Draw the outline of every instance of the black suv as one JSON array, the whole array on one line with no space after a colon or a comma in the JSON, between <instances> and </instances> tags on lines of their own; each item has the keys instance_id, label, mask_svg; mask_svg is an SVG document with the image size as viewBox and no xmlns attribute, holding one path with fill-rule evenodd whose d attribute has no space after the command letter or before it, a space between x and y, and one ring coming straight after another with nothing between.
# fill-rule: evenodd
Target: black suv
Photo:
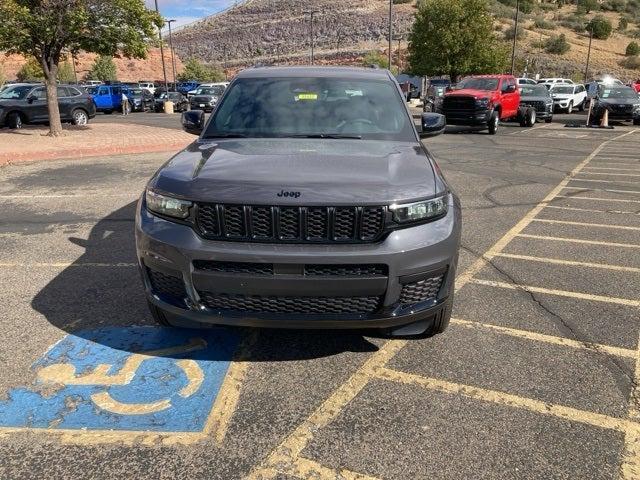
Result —
<instances>
[{"instance_id":1,"label":"black suv","mask_svg":"<svg viewBox=\"0 0 640 480\"><path fill-rule=\"evenodd\" d=\"M46 88L41 84L15 84L0 93L0 127L6 126L12 129L20 129L24 124L47 123L49 119ZM92 98L89 94L82 92L74 86L58 85L58 98L61 118L62 122L70 122L76 125L86 125L90 119L95 117L96 108Z\"/></svg>"},{"instance_id":2,"label":"black suv","mask_svg":"<svg viewBox=\"0 0 640 480\"><path fill-rule=\"evenodd\" d=\"M640 125L640 95L630 87L618 85L604 85L599 88L597 96L593 100L591 118L592 125L599 125L606 110L607 111L609 120L630 121L635 125Z\"/></svg>"}]
</instances>

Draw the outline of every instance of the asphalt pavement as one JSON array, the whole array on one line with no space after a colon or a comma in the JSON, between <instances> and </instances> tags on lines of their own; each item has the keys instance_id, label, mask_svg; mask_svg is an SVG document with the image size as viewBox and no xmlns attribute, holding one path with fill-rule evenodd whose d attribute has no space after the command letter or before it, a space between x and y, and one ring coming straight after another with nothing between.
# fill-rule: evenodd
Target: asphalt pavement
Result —
<instances>
[{"instance_id":1,"label":"asphalt pavement","mask_svg":"<svg viewBox=\"0 0 640 480\"><path fill-rule=\"evenodd\" d=\"M610 130L567 128L555 122L526 129L507 123L496 136L457 129L426 142L463 204L464 226L453 321L445 334L423 340L391 340L359 333L221 329L179 332L156 327L148 314L135 262L133 230L135 204L149 177L171 154L147 154L21 164L0 168L0 273L0 365L0 479L234 479L238 478L433 479L587 479L640 478L640 411L637 393L640 303L640 131L626 125ZM179 116L139 114L108 118L114 121L179 125Z\"/></svg>"}]
</instances>

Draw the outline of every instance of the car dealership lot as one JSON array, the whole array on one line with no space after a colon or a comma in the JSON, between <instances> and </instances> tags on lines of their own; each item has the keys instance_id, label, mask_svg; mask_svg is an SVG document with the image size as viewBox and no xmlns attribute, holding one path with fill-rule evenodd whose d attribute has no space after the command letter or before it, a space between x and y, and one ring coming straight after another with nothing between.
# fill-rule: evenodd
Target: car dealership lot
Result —
<instances>
[{"instance_id":1,"label":"car dealership lot","mask_svg":"<svg viewBox=\"0 0 640 480\"><path fill-rule=\"evenodd\" d=\"M0 381L0 478L394 478L639 478L640 466L640 409L636 393L640 300L640 131L621 125L614 130L570 129L556 123L525 129L507 123L496 136L450 128L450 134L426 141L463 203L464 227L453 322L445 334L425 340L389 340L360 333L223 330L177 334L154 327L147 311L135 263L133 239L133 207L148 178L170 155L154 154L14 165L0 169L1 292L0 357L4 369Z\"/></svg>"}]
</instances>

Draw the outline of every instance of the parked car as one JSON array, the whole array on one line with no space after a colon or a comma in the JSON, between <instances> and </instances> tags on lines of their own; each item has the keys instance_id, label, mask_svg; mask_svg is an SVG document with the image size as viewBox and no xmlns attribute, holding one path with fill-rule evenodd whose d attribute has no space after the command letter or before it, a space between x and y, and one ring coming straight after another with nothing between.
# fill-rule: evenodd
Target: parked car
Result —
<instances>
[{"instance_id":1,"label":"parked car","mask_svg":"<svg viewBox=\"0 0 640 480\"><path fill-rule=\"evenodd\" d=\"M631 87L637 92L640 93L640 79L639 79L634 82L631 83Z\"/></svg>"},{"instance_id":2,"label":"parked car","mask_svg":"<svg viewBox=\"0 0 640 480\"><path fill-rule=\"evenodd\" d=\"M205 83L201 84L196 88L188 92L187 96L190 100L192 96L197 94L197 91L202 88L206 88L215 87L217 88L222 87L223 91L229 86L229 82L218 82L214 83Z\"/></svg>"},{"instance_id":3,"label":"parked car","mask_svg":"<svg viewBox=\"0 0 640 480\"><path fill-rule=\"evenodd\" d=\"M131 110L135 112L136 111L144 112L149 111L154 109L154 98L152 94L146 90L141 88L123 88L124 93L128 98L131 106Z\"/></svg>"},{"instance_id":4,"label":"parked car","mask_svg":"<svg viewBox=\"0 0 640 480\"><path fill-rule=\"evenodd\" d=\"M598 95L592 100L593 104L591 114L591 123L596 125L600 123L605 111L608 111L608 116L609 120L631 121L635 125L640 125L640 97L636 91L630 87L626 86L610 85L604 85L599 88Z\"/></svg>"},{"instance_id":5,"label":"parked car","mask_svg":"<svg viewBox=\"0 0 640 480\"><path fill-rule=\"evenodd\" d=\"M95 87L89 88L88 93L92 95L97 111L106 114L111 114L115 111L122 111L122 94L124 89L126 95L127 88L119 84L106 84Z\"/></svg>"},{"instance_id":6,"label":"parked car","mask_svg":"<svg viewBox=\"0 0 640 480\"><path fill-rule=\"evenodd\" d=\"M467 77L457 84L454 90L445 94L442 104L442 112L445 116L448 125L466 125L487 128L490 134L497 134L499 121L518 120L524 126L532 126L536 121L536 111L532 108L520 108L520 93L517 87L516 80L512 75L482 75L478 76Z\"/></svg>"},{"instance_id":7,"label":"parked car","mask_svg":"<svg viewBox=\"0 0 640 480\"><path fill-rule=\"evenodd\" d=\"M135 224L137 256L151 313L162 325L185 326L216 324L286 328L337 329L381 329L393 335L431 335L444 331L450 318L461 231L460 204L420 139L443 131L444 117L424 112L418 134L397 83L387 70L340 68L286 67L248 69L238 74L204 128L204 111L184 112L183 125L188 132L199 134L198 140L167 162L151 179L138 205Z\"/></svg>"},{"instance_id":8,"label":"parked car","mask_svg":"<svg viewBox=\"0 0 640 480\"><path fill-rule=\"evenodd\" d=\"M574 84L573 80L565 78L545 78L543 79L539 79L537 83L545 85L548 90L552 86L558 84L572 85Z\"/></svg>"},{"instance_id":9,"label":"parked car","mask_svg":"<svg viewBox=\"0 0 640 480\"><path fill-rule=\"evenodd\" d=\"M419 92L418 87L408 80L399 84L407 102L413 98L417 98L419 96Z\"/></svg>"},{"instance_id":10,"label":"parked car","mask_svg":"<svg viewBox=\"0 0 640 480\"><path fill-rule=\"evenodd\" d=\"M519 87L525 85L535 85L539 83L535 80L530 78L526 78L520 77L522 78L517 78L517 83Z\"/></svg>"},{"instance_id":11,"label":"parked car","mask_svg":"<svg viewBox=\"0 0 640 480\"><path fill-rule=\"evenodd\" d=\"M445 94L451 85L451 80L444 78L429 78L426 83L426 93L423 98L423 112L441 112L442 101Z\"/></svg>"},{"instance_id":12,"label":"parked car","mask_svg":"<svg viewBox=\"0 0 640 480\"><path fill-rule=\"evenodd\" d=\"M178 83L177 87L177 91L183 94L183 95L187 95L190 91L195 91L201 83L194 80L190 80L192 81L186 81Z\"/></svg>"},{"instance_id":13,"label":"parked car","mask_svg":"<svg viewBox=\"0 0 640 480\"><path fill-rule=\"evenodd\" d=\"M520 102L520 106L524 108L529 107L534 108L536 112L536 120L539 121L543 120L547 123L551 123L553 119L554 107L554 102L549 91L544 85L533 85L529 84L520 86L520 91L521 97Z\"/></svg>"},{"instance_id":14,"label":"parked car","mask_svg":"<svg viewBox=\"0 0 640 480\"><path fill-rule=\"evenodd\" d=\"M154 83L153 82L143 81L139 81L138 83L138 87L144 89L148 91L153 95L155 93L156 87Z\"/></svg>"},{"instance_id":15,"label":"parked car","mask_svg":"<svg viewBox=\"0 0 640 480\"><path fill-rule=\"evenodd\" d=\"M572 113L575 107L580 111L584 111L587 100L587 92L583 84L570 85L555 84L548 90L554 102L554 108L557 110L562 110L567 112L565 113Z\"/></svg>"},{"instance_id":16,"label":"parked car","mask_svg":"<svg viewBox=\"0 0 640 480\"><path fill-rule=\"evenodd\" d=\"M212 86L199 86L195 93L190 99L190 108L193 110L203 110L206 112L211 112L215 107L219 98L221 97L225 90L225 86L221 85L214 85Z\"/></svg>"},{"instance_id":17,"label":"parked car","mask_svg":"<svg viewBox=\"0 0 640 480\"><path fill-rule=\"evenodd\" d=\"M49 119L46 88L41 84L14 84L0 93L0 126L5 126L14 129L19 129L25 124L47 123ZM58 85L57 90L61 121L80 125L85 125L94 117L96 112L94 102L90 95L82 92L74 86Z\"/></svg>"},{"instance_id":18,"label":"parked car","mask_svg":"<svg viewBox=\"0 0 640 480\"><path fill-rule=\"evenodd\" d=\"M85 80L82 85L88 87L98 86L102 84L103 84L103 82L99 80Z\"/></svg>"},{"instance_id":19,"label":"parked car","mask_svg":"<svg viewBox=\"0 0 640 480\"><path fill-rule=\"evenodd\" d=\"M164 93L158 98L155 99L154 110L156 112L164 112L164 102L168 99L174 103L174 112L183 112L188 111L189 107L189 102L184 95L179 92L169 92L168 94Z\"/></svg>"}]
</instances>

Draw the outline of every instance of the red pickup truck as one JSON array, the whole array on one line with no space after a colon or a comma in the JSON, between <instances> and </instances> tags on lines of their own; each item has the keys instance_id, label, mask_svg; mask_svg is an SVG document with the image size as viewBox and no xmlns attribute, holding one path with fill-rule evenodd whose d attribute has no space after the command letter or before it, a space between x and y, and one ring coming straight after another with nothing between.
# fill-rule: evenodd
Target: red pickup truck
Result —
<instances>
[{"instance_id":1,"label":"red pickup truck","mask_svg":"<svg viewBox=\"0 0 640 480\"><path fill-rule=\"evenodd\" d=\"M511 75L479 75L465 78L457 84L454 90L445 94L442 105L442 112L445 116L448 125L464 125L484 127L488 129L490 134L496 134L500 121L518 120L522 126L533 126L535 122L535 109L520 107L520 95L515 77Z\"/></svg>"}]
</instances>

